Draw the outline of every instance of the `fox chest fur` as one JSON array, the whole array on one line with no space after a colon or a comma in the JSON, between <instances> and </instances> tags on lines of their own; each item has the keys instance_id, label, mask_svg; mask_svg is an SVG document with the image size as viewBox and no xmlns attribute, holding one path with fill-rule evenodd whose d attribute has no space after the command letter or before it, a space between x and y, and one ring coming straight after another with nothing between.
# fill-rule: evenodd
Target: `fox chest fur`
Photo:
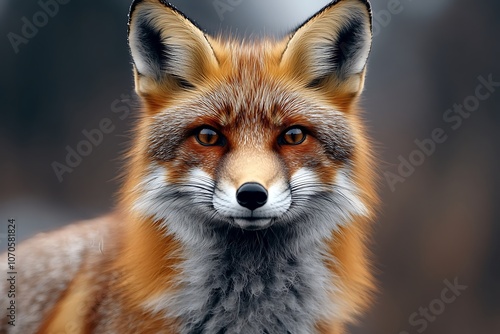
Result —
<instances>
[{"instance_id":1,"label":"fox chest fur","mask_svg":"<svg viewBox=\"0 0 500 334\"><path fill-rule=\"evenodd\" d=\"M164 312L168 315L184 319L181 333L315 333L315 324L322 318L334 313L335 306L327 297L325 293L333 289L332 284L333 278L324 264L321 245L307 244L298 245L291 235L287 235L278 229L267 235L260 232L243 233L236 230L228 231L216 237L211 246L193 251L182 265L181 286L177 292L169 293L149 302L148 307L152 310ZM254 239L259 237L260 243L255 245ZM238 240L237 244L230 240ZM298 252L294 247L300 247Z\"/></svg>"}]
</instances>

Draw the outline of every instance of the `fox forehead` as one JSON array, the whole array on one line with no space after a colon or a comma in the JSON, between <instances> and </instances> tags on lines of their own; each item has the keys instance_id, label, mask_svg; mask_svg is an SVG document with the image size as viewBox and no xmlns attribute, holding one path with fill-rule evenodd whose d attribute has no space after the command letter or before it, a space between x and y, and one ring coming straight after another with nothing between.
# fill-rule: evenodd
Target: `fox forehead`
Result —
<instances>
[{"instance_id":1,"label":"fox forehead","mask_svg":"<svg viewBox=\"0 0 500 334\"><path fill-rule=\"evenodd\" d=\"M353 146L350 127L344 113L330 103L324 103L312 93L300 87L278 72L279 54L263 41L258 47L232 43L227 45L225 53L218 53L221 62L219 72L206 79L207 85L192 92L186 92L186 98L176 100L175 104L167 104L154 114L150 134L150 150L154 158L162 160L170 160L176 156L175 151L193 130L204 125L212 126L231 138L235 144L257 148L267 144L279 133L292 126L303 126L315 136L323 145L327 154L337 160L344 160L349 156Z\"/></svg>"}]
</instances>

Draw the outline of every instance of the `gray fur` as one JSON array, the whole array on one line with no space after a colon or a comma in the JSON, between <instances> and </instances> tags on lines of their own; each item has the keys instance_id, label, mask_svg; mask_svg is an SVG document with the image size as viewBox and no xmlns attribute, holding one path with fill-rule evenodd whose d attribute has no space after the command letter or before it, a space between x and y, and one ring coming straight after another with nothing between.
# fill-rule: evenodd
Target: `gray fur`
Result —
<instances>
[{"instance_id":1,"label":"gray fur","mask_svg":"<svg viewBox=\"0 0 500 334\"><path fill-rule=\"evenodd\" d=\"M327 280L331 279L321 260L320 245L301 245L300 249L294 249L295 243L286 236L280 237L280 229L264 232L246 232L234 229L221 229L215 237L213 246L205 250L200 249L194 252L188 261L183 264L185 271L184 283L185 288L174 300L175 306L185 320L182 333L228 333L314 333L313 327L322 312L322 307L326 301Z\"/></svg>"},{"instance_id":2,"label":"gray fur","mask_svg":"<svg viewBox=\"0 0 500 334\"><path fill-rule=\"evenodd\" d=\"M112 220L108 217L103 217L92 221L71 225L52 233L41 233L20 245L16 252L16 271L18 272L16 285L16 319L15 326L6 325L7 312L3 312L8 306L6 276L9 271L5 266L0 283L0 306L2 310L2 318L0 324L0 333L19 334L37 333L42 322L47 318L49 313L67 288L74 276L84 266L85 255L97 262L105 257L104 253L110 253L103 240L109 240L108 226ZM97 264L93 269L102 270ZM1 259L7 259L5 252Z\"/></svg>"},{"instance_id":3,"label":"gray fur","mask_svg":"<svg viewBox=\"0 0 500 334\"><path fill-rule=\"evenodd\" d=\"M156 309L164 311L166 316L181 317L183 325L180 333L191 334L198 333L211 334L224 333L228 334L239 333L315 333L314 324L334 306L328 304L328 294L333 278L324 266L321 243L308 242L282 228L272 227L268 230L251 232L229 227L216 229L210 241L199 245L198 249L191 249L187 255L188 260L182 264L183 276L180 281L182 288L179 293L165 297L157 302Z\"/></svg>"}]
</instances>

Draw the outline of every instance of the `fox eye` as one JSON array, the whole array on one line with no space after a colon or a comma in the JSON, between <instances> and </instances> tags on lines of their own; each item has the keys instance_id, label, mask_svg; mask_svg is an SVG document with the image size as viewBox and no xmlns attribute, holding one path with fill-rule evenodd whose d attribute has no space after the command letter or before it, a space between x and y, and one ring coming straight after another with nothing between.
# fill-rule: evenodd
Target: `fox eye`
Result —
<instances>
[{"instance_id":1,"label":"fox eye","mask_svg":"<svg viewBox=\"0 0 500 334\"><path fill-rule=\"evenodd\" d=\"M202 128L196 133L196 138L199 143L204 146L212 146L221 145L221 136L214 130L210 128Z\"/></svg>"},{"instance_id":2,"label":"fox eye","mask_svg":"<svg viewBox=\"0 0 500 334\"><path fill-rule=\"evenodd\" d=\"M306 139L306 135L304 131L300 128L298 127L294 127L289 129L284 132L280 139L281 143L281 144L290 145L298 145L302 143Z\"/></svg>"}]
</instances>

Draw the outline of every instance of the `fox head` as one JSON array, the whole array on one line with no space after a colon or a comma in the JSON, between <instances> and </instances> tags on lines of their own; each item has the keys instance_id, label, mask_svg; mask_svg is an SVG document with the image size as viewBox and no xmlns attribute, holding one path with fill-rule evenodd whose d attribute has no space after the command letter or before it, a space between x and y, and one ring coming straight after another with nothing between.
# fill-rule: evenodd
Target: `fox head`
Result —
<instances>
[{"instance_id":1,"label":"fox head","mask_svg":"<svg viewBox=\"0 0 500 334\"><path fill-rule=\"evenodd\" d=\"M336 0L322 9L283 40L268 40L245 42L208 36L173 6L162 0L136 0L131 7L129 26L129 42L134 66L135 86L142 105L137 137L131 156L130 195L133 209L141 215L151 217L182 238L192 240L199 230L228 229L257 230L281 228L326 234L355 217L370 215L370 162L367 142L359 119L358 100L363 88L367 60L371 46L371 10L367 0Z\"/></svg>"}]
</instances>

